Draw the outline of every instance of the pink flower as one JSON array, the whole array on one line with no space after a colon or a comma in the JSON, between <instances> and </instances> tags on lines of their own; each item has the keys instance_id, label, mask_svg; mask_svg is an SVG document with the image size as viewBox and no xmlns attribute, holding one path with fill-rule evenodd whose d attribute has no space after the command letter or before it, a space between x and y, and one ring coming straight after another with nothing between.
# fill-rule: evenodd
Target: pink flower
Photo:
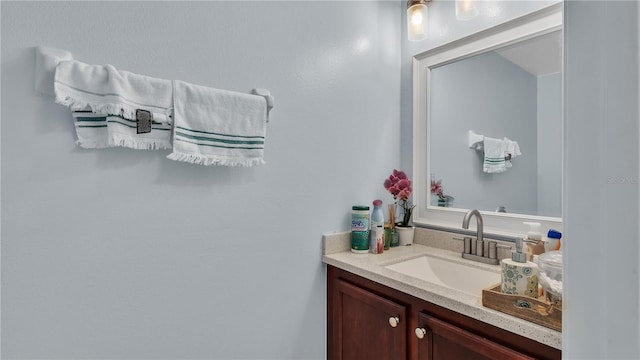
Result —
<instances>
[{"instance_id":1,"label":"pink flower","mask_svg":"<svg viewBox=\"0 0 640 360\"><path fill-rule=\"evenodd\" d=\"M402 215L402 220L397 223L403 226L408 226L410 221L411 215L415 205L412 205L409 199L413 191L411 181L407 176L405 172L394 169L392 173L384 182L384 186L393 196L396 201L396 205L402 208L404 211Z\"/></svg>"},{"instance_id":2,"label":"pink flower","mask_svg":"<svg viewBox=\"0 0 640 360\"><path fill-rule=\"evenodd\" d=\"M410 195L411 195L411 191L408 189L406 188L402 190L397 194L397 197L404 201L407 201Z\"/></svg>"},{"instance_id":3,"label":"pink flower","mask_svg":"<svg viewBox=\"0 0 640 360\"><path fill-rule=\"evenodd\" d=\"M412 193L412 185L411 180L409 180L404 172L394 169L392 173L389 178L384 181L384 186L396 199L399 198L406 201L410 197Z\"/></svg>"},{"instance_id":4,"label":"pink flower","mask_svg":"<svg viewBox=\"0 0 640 360\"><path fill-rule=\"evenodd\" d=\"M401 179L397 184L398 188L399 188L403 190L411 187L411 181L405 178L406 179Z\"/></svg>"},{"instance_id":5,"label":"pink flower","mask_svg":"<svg viewBox=\"0 0 640 360\"><path fill-rule=\"evenodd\" d=\"M443 193L443 189L441 184L441 180L436 181L432 180L431 183L431 194L437 195L440 199L445 199L445 195Z\"/></svg>"},{"instance_id":6,"label":"pink flower","mask_svg":"<svg viewBox=\"0 0 640 360\"><path fill-rule=\"evenodd\" d=\"M394 169L392 175L398 178L399 179L407 179L407 178L406 174L402 171L401 171Z\"/></svg>"},{"instance_id":7,"label":"pink flower","mask_svg":"<svg viewBox=\"0 0 640 360\"><path fill-rule=\"evenodd\" d=\"M440 192L442 192L441 180L437 181L433 181L432 179L431 184L431 192L432 194L436 194Z\"/></svg>"}]
</instances>

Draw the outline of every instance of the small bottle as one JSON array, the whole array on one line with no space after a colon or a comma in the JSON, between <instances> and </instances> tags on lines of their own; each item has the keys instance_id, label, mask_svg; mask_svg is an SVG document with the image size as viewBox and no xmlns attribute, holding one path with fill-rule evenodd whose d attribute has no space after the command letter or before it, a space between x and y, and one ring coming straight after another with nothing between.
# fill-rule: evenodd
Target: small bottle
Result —
<instances>
[{"instance_id":1,"label":"small bottle","mask_svg":"<svg viewBox=\"0 0 640 360\"><path fill-rule=\"evenodd\" d=\"M371 215L370 252L377 254L382 253L384 248L384 214L382 208L382 201L378 199L373 201L374 208Z\"/></svg>"},{"instance_id":2,"label":"small bottle","mask_svg":"<svg viewBox=\"0 0 640 360\"><path fill-rule=\"evenodd\" d=\"M550 229L547 234L547 238L543 239L544 242L545 252L555 251L556 250L560 250L561 248L561 239L562 235L561 232L560 232L556 230Z\"/></svg>"},{"instance_id":3,"label":"small bottle","mask_svg":"<svg viewBox=\"0 0 640 360\"><path fill-rule=\"evenodd\" d=\"M389 250L393 236L393 229L391 228L391 224L387 223L384 226L384 250Z\"/></svg>"},{"instance_id":4,"label":"small bottle","mask_svg":"<svg viewBox=\"0 0 640 360\"><path fill-rule=\"evenodd\" d=\"M373 203L374 207L371 216L371 228L373 231L376 227L380 226L384 227L384 214L382 208L383 201L382 203L382 201L378 199L379 200L374 200Z\"/></svg>"},{"instance_id":5,"label":"small bottle","mask_svg":"<svg viewBox=\"0 0 640 360\"><path fill-rule=\"evenodd\" d=\"M370 252L374 254L382 254L384 250L384 229L381 225L371 229L370 238Z\"/></svg>"}]
</instances>

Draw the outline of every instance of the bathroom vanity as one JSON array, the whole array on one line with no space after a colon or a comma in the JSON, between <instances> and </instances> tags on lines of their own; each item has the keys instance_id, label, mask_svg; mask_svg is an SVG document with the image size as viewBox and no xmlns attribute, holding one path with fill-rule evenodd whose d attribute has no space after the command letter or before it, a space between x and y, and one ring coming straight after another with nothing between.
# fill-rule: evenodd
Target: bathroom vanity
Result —
<instances>
[{"instance_id":1,"label":"bathroom vanity","mask_svg":"<svg viewBox=\"0 0 640 360\"><path fill-rule=\"evenodd\" d=\"M482 290L500 282L498 260L511 257L513 239L523 233L523 220L541 223L543 228L562 231L561 204L561 139L553 140L546 135L562 133L561 96L542 97L537 94L559 94L562 87L562 4L559 3L413 56L413 202L416 206L412 220L417 226L413 245L393 248L381 254L351 254L349 232L324 236L323 262L327 265L327 333L328 358L334 360L363 359L434 359L561 359L561 332L482 306ZM468 250L462 237L473 235L482 243L483 225L498 241L491 240L488 252ZM440 195L451 195L455 203L440 204L433 192L433 184L441 185ZM468 230L471 215L476 215L476 234ZM538 147L536 133L545 133L545 146ZM551 165L538 174L538 164Z\"/></svg>"},{"instance_id":2,"label":"bathroom vanity","mask_svg":"<svg viewBox=\"0 0 640 360\"><path fill-rule=\"evenodd\" d=\"M351 253L343 247L348 234L325 236L325 254L322 261L327 264L327 347L328 359L448 359L561 359L561 333L481 306L481 292L475 293L486 284L477 284L478 290L464 288L460 285L436 280L431 281L399 270L395 265L424 257L438 259L458 265L471 276L476 272L495 272L499 279L498 266L478 264L462 259L459 252L419 244L422 240L412 246L393 248L380 255L369 254L359 255ZM433 268L434 272L456 272L455 267L439 269L437 264ZM343 251L334 247L336 243L341 243ZM420 238L427 231L420 231Z\"/></svg>"},{"instance_id":3,"label":"bathroom vanity","mask_svg":"<svg viewBox=\"0 0 640 360\"><path fill-rule=\"evenodd\" d=\"M328 266L328 359L444 359L448 360L463 359L560 359L562 351L496 327L374 282L367 279L332 266Z\"/></svg>"}]
</instances>

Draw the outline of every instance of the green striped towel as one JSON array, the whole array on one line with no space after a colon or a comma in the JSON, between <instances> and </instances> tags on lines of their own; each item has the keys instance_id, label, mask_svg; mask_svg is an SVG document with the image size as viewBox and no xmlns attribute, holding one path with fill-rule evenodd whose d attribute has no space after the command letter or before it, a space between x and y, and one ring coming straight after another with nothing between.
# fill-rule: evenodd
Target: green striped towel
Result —
<instances>
[{"instance_id":1,"label":"green striped towel","mask_svg":"<svg viewBox=\"0 0 640 360\"><path fill-rule=\"evenodd\" d=\"M498 173L506 171L505 157L506 153L506 145L504 141L500 139L491 138L485 136L483 141L484 153L483 171L487 173Z\"/></svg>"},{"instance_id":2,"label":"green striped towel","mask_svg":"<svg viewBox=\"0 0 640 360\"><path fill-rule=\"evenodd\" d=\"M78 140L77 144L84 148L104 148L116 146L120 146L137 149L151 149L166 148L171 146L169 141L172 129L170 124L153 121L151 126L152 130L150 133L140 134L135 134L137 126L135 120L131 120L121 115L94 113L90 110L73 111L72 114Z\"/></svg>"},{"instance_id":3,"label":"green striped towel","mask_svg":"<svg viewBox=\"0 0 640 360\"><path fill-rule=\"evenodd\" d=\"M203 165L250 166L264 164L264 150L267 116L267 102L263 96L222 90L195 85L180 81L174 81L174 112L173 151L168 157L169 159Z\"/></svg>"},{"instance_id":4,"label":"green striped towel","mask_svg":"<svg viewBox=\"0 0 640 360\"><path fill-rule=\"evenodd\" d=\"M72 110L77 137L77 144L84 148L99 148L119 146L137 149L171 149L171 118L173 111L173 93L172 82L119 70L111 65L92 65L73 60L58 62L54 82L55 102L67 106ZM146 110L152 114L151 132L137 135L136 122L136 110Z\"/></svg>"}]
</instances>

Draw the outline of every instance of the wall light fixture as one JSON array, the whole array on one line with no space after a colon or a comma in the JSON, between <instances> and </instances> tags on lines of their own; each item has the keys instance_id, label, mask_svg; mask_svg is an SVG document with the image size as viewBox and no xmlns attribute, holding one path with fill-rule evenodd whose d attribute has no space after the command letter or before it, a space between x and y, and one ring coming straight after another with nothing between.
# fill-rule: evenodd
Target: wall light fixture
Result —
<instances>
[{"instance_id":1,"label":"wall light fixture","mask_svg":"<svg viewBox=\"0 0 640 360\"><path fill-rule=\"evenodd\" d=\"M425 39L427 35L427 27L428 13L426 3L432 0L407 0L407 21L408 39L411 41L417 41Z\"/></svg>"},{"instance_id":2,"label":"wall light fixture","mask_svg":"<svg viewBox=\"0 0 640 360\"><path fill-rule=\"evenodd\" d=\"M455 9L456 19L462 21L469 20L477 16L479 13L476 2L476 0L455 0Z\"/></svg>"}]
</instances>

